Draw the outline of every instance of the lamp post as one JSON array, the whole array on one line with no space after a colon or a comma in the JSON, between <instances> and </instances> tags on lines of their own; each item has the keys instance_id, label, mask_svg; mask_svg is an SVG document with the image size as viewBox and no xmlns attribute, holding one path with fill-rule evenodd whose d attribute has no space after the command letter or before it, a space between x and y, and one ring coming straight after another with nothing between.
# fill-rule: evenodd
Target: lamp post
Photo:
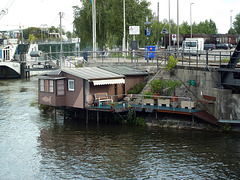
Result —
<instances>
[{"instance_id":1,"label":"lamp post","mask_svg":"<svg viewBox=\"0 0 240 180\"><path fill-rule=\"evenodd\" d=\"M179 0L177 0L177 53L179 50Z\"/></svg>"},{"instance_id":2,"label":"lamp post","mask_svg":"<svg viewBox=\"0 0 240 180\"><path fill-rule=\"evenodd\" d=\"M192 37L192 5L195 3L190 3L190 18L191 32L191 39Z\"/></svg>"},{"instance_id":3,"label":"lamp post","mask_svg":"<svg viewBox=\"0 0 240 180\"><path fill-rule=\"evenodd\" d=\"M230 31L232 28L232 14L233 10L230 10Z\"/></svg>"},{"instance_id":4,"label":"lamp post","mask_svg":"<svg viewBox=\"0 0 240 180\"><path fill-rule=\"evenodd\" d=\"M171 27L170 22L170 0L168 1L169 5L169 52L171 48L171 40L170 36L171 32L170 34L171 30L170 32L170 25Z\"/></svg>"},{"instance_id":5,"label":"lamp post","mask_svg":"<svg viewBox=\"0 0 240 180\"><path fill-rule=\"evenodd\" d=\"M126 52L125 54L126 46L125 48L126 44L125 46L126 39L125 41L126 37L126 30L125 25L126 27L125 16L125 0L123 0L123 22L124 20L123 29L123 37L124 35L123 40L123 46L122 50L124 53L123 52L124 56L124 63L126 60Z\"/></svg>"}]
</instances>

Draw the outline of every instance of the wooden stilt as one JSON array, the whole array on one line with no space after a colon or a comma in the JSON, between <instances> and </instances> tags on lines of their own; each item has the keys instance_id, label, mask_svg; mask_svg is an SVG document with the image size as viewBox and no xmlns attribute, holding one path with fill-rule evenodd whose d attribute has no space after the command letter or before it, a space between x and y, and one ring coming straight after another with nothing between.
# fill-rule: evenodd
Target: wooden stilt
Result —
<instances>
[{"instance_id":1,"label":"wooden stilt","mask_svg":"<svg viewBox=\"0 0 240 180\"><path fill-rule=\"evenodd\" d=\"M86 109L86 124L88 124L88 109Z\"/></svg>"},{"instance_id":2,"label":"wooden stilt","mask_svg":"<svg viewBox=\"0 0 240 180\"><path fill-rule=\"evenodd\" d=\"M97 109L97 124L99 124L99 111Z\"/></svg>"}]
</instances>

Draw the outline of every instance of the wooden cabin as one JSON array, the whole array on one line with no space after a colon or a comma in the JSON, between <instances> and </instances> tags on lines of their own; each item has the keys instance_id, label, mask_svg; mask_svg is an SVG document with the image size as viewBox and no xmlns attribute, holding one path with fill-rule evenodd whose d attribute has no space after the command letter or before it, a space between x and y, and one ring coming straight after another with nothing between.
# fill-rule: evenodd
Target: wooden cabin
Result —
<instances>
[{"instance_id":1,"label":"wooden cabin","mask_svg":"<svg viewBox=\"0 0 240 180\"><path fill-rule=\"evenodd\" d=\"M135 75L125 75L119 71L116 73L110 71L103 68L95 67L85 67L81 68L73 68L63 69L51 72L46 75L39 77L38 85L39 87L39 104L42 104L57 107L65 106L69 107L78 108L84 108L87 106L92 106L96 98L100 98L104 102L116 102L122 99L129 88L137 83L144 81L144 77L149 73L145 72L135 72ZM131 67L132 72L134 71Z\"/></svg>"}]
</instances>

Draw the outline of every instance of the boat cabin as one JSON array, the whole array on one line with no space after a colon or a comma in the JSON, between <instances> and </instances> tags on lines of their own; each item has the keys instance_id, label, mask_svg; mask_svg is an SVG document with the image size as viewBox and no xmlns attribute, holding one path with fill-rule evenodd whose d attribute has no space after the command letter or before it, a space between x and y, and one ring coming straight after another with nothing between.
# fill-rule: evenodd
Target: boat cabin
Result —
<instances>
[{"instance_id":1,"label":"boat cabin","mask_svg":"<svg viewBox=\"0 0 240 180\"><path fill-rule=\"evenodd\" d=\"M64 106L78 108L84 108L87 106L92 106L94 102L98 101L103 103L116 102L124 98L124 95L130 87L129 83L130 84L135 85L136 83L143 82L145 76L148 74L143 72L144 76L139 73L139 77L136 76L134 81L133 77L129 78L125 75L111 72L102 68L96 67L85 67L81 68L73 68L63 69L51 72L46 75L39 77L39 103L41 104L58 107Z\"/></svg>"}]
</instances>

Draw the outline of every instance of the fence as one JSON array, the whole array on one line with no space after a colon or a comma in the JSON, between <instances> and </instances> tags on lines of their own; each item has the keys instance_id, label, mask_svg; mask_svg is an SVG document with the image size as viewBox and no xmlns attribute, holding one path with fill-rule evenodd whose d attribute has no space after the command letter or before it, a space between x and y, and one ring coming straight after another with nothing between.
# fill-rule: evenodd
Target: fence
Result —
<instances>
[{"instance_id":1,"label":"fence","mask_svg":"<svg viewBox=\"0 0 240 180\"><path fill-rule=\"evenodd\" d=\"M108 65L117 64L129 64L137 66L142 64L152 66L152 65L157 66L161 66L167 64L168 59L171 54L178 60L178 65L191 66L210 66L208 65L219 67L228 63L234 51L232 50L225 50L221 51L217 50L209 51L202 51L197 54L199 55L187 54L180 51L172 50L171 51L167 50L151 51L140 50L138 51L95 51L97 52L89 51L63 52L62 54L63 60L68 60L72 65L71 61L74 61L96 65L105 64L110 64ZM155 53L153 58L149 58L149 53ZM59 54L59 52L52 52L51 55L55 54ZM73 59L68 57L71 52Z\"/></svg>"}]
</instances>

